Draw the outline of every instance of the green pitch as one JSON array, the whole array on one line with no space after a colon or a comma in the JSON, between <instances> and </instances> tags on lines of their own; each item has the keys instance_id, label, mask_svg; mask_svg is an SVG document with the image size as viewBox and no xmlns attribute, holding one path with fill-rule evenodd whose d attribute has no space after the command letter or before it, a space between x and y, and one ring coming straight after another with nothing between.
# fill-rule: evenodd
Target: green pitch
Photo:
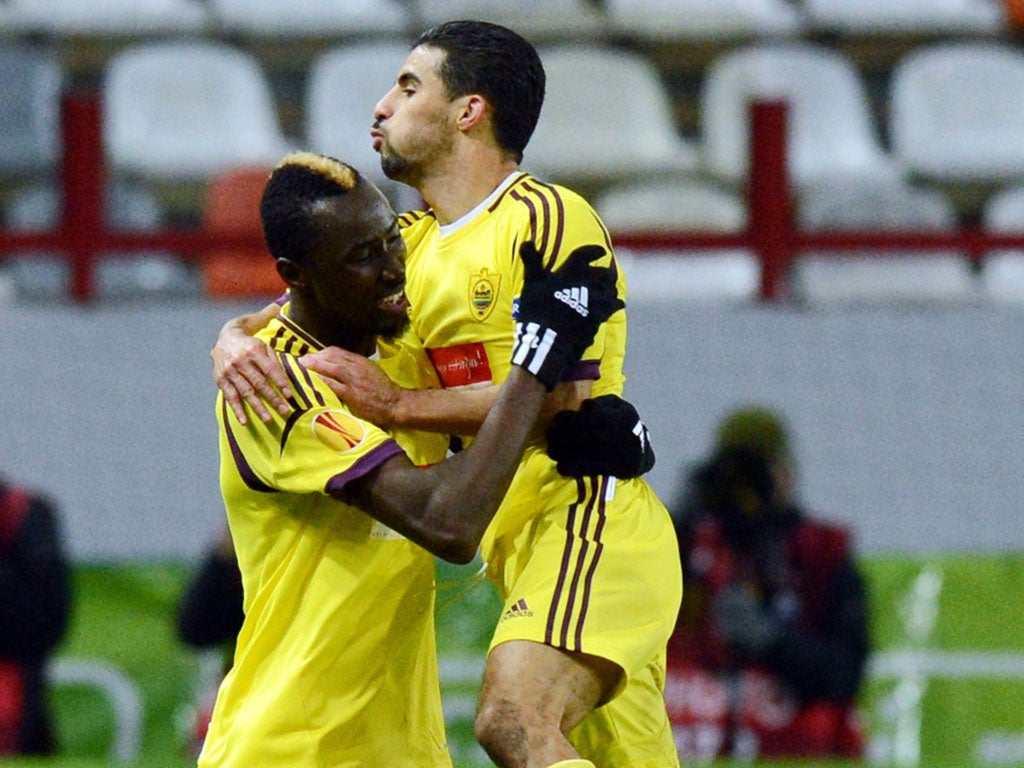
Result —
<instances>
[{"instance_id":1,"label":"green pitch","mask_svg":"<svg viewBox=\"0 0 1024 768\"><path fill-rule=\"evenodd\" d=\"M1024 555L931 559L881 558L864 561L873 604L872 627L876 650L875 671L865 690L864 707L880 764L905 765L916 756L924 768L1024 765ZM199 671L196 655L178 643L173 632L176 604L189 571L180 562L121 565L82 565L75 570L76 605L70 633L60 653L63 659L93 660L113 667L136 686L143 703L138 758L131 764L143 768L184 768L195 764L188 756L186 718ZM475 566L454 567L443 564L439 567L438 634L450 745L457 768L492 768L473 740L472 721L477 685L490 632L500 607L490 586L475 574ZM68 685L56 689L55 700L62 756L46 760L4 760L12 768L110 768L115 719L108 698L91 685ZM820 765L841 768L844 763L779 763L778 768Z\"/></svg>"}]
</instances>

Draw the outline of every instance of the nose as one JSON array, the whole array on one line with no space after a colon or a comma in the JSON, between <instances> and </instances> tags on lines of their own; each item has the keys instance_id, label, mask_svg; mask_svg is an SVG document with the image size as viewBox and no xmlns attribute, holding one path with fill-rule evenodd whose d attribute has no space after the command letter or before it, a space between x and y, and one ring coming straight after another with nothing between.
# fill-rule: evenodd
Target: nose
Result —
<instances>
[{"instance_id":1,"label":"nose","mask_svg":"<svg viewBox=\"0 0 1024 768\"><path fill-rule=\"evenodd\" d=\"M405 275L405 250L404 245L399 248L387 248L387 257L382 271L386 279L394 281L404 281Z\"/></svg>"},{"instance_id":2,"label":"nose","mask_svg":"<svg viewBox=\"0 0 1024 768\"><path fill-rule=\"evenodd\" d=\"M391 91L388 91L377 103L374 108L373 113L375 123L378 124L389 117L391 113L389 102Z\"/></svg>"}]
</instances>

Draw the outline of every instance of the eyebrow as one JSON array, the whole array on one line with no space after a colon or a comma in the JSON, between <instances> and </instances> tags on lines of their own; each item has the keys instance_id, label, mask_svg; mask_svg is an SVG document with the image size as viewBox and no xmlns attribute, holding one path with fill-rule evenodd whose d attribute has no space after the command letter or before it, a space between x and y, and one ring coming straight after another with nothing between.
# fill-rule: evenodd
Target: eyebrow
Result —
<instances>
[{"instance_id":1,"label":"eyebrow","mask_svg":"<svg viewBox=\"0 0 1024 768\"><path fill-rule=\"evenodd\" d=\"M398 85L403 86L409 84L421 84L422 82L420 78L414 73L406 71L401 73L398 77L397 80Z\"/></svg>"}]
</instances>

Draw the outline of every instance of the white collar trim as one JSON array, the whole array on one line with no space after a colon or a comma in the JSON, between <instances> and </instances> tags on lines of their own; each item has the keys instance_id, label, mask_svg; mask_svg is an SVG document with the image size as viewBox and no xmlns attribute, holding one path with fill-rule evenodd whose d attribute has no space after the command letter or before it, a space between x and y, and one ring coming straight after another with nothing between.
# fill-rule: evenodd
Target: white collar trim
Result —
<instances>
[{"instance_id":1,"label":"white collar trim","mask_svg":"<svg viewBox=\"0 0 1024 768\"><path fill-rule=\"evenodd\" d=\"M438 226L441 237L452 234L467 225L492 204L513 182L522 172L517 170L510 173L488 196L472 209L458 219L448 224Z\"/></svg>"}]
</instances>

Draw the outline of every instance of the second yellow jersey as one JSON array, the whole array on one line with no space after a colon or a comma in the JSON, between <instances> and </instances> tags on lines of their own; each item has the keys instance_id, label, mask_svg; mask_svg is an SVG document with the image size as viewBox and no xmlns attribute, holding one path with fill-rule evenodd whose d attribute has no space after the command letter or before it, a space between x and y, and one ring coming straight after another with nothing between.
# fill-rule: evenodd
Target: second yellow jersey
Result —
<instances>
[{"instance_id":1,"label":"second yellow jersey","mask_svg":"<svg viewBox=\"0 0 1024 768\"><path fill-rule=\"evenodd\" d=\"M406 291L412 305L413 327L445 388L475 387L502 382L508 374L514 337L514 307L524 280L518 247L529 240L539 249L548 268L562 263L575 248L597 244L607 249L608 257L597 264L616 267L608 232L592 207L579 195L562 187L545 183L526 173L516 172L475 209L451 225L440 226L430 211L403 214L400 218L408 250ZM547 500L557 504L575 494L575 485L559 475L540 444L528 447L518 473L481 546L485 557L494 539L517 529L537 511L537 491L544 486ZM571 377L595 379L593 394L622 393L626 329L625 312L618 312L609 319ZM625 299L625 281L620 269L618 273L619 294Z\"/></svg>"}]
</instances>

